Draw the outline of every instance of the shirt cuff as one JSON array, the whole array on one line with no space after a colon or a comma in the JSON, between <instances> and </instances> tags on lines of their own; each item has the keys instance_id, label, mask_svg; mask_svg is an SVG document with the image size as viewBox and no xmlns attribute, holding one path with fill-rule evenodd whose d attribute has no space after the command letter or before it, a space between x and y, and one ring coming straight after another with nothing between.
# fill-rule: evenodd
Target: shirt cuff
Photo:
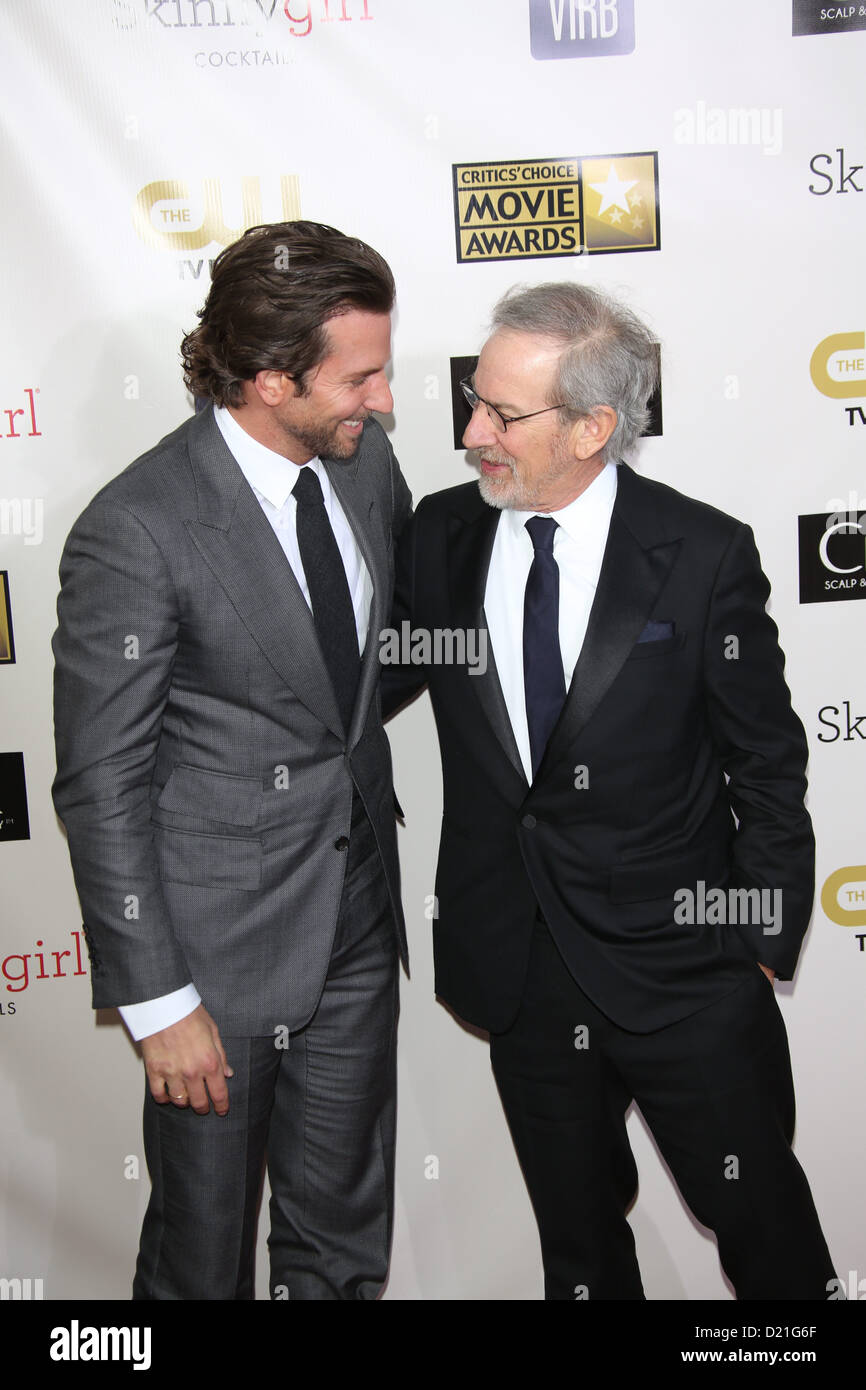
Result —
<instances>
[{"instance_id":1,"label":"shirt cuff","mask_svg":"<svg viewBox=\"0 0 866 1390\"><path fill-rule=\"evenodd\" d=\"M119 1006L119 1012L134 1040L138 1041L179 1021L194 1011L202 1001L194 985L190 983L167 995L151 1000L125 1006Z\"/></svg>"}]
</instances>

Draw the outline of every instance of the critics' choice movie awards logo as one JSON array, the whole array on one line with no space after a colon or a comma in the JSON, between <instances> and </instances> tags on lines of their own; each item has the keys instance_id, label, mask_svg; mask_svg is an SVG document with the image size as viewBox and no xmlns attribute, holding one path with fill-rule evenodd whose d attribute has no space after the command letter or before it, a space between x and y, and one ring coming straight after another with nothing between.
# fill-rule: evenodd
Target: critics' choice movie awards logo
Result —
<instances>
[{"instance_id":1,"label":"critics' choice movie awards logo","mask_svg":"<svg viewBox=\"0 0 866 1390\"><path fill-rule=\"evenodd\" d=\"M458 262L497 261L635 251L652 251L660 249L660 229L657 152L599 156L531 159L452 165Z\"/></svg>"},{"instance_id":2,"label":"critics' choice movie awards logo","mask_svg":"<svg viewBox=\"0 0 866 1390\"><path fill-rule=\"evenodd\" d=\"M866 598L866 510L858 514L856 494L851 494L849 510L806 515L798 517L799 549L799 600L801 604Z\"/></svg>"},{"instance_id":3,"label":"critics' choice movie awards logo","mask_svg":"<svg viewBox=\"0 0 866 1390\"><path fill-rule=\"evenodd\" d=\"M15 655L8 571L0 571L0 664L13 664L15 660Z\"/></svg>"},{"instance_id":4,"label":"critics' choice movie awards logo","mask_svg":"<svg viewBox=\"0 0 866 1390\"><path fill-rule=\"evenodd\" d=\"M463 449L462 438L471 417L471 410L460 386L461 381L472 378L477 364L477 355L450 357L451 398L454 445L455 450ZM650 419L643 437L662 436L662 412L661 383L649 400ZM656 345L657 360L660 365L660 348Z\"/></svg>"},{"instance_id":5,"label":"critics' choice movie awards logo","mask_svg":"<svg viewBox=\"0 0 866 1390\"><path fill-rule=\"evenodd\" d=\"M159 180L148 184L137 193L133 206L133 224L140 239L151 248L177 253L198 251L215 244L222 247L234 242L249 228L270 221L293 221L301 217L298 176L285 174L274 179L262 181L258 176L242 177L238 180L206 178L194 186L183 180ZM199 279L205 260L184 258L178 265L179 277Z\"/></svg>"},{"instance_id":6,"label":"critics' choice movie awards logo","mask_svg":"<svg viewBox=\"0 0 866 1390\"><path fill-rule=\"evenodd\" d=\"M634 0L529 0L531 55L540 60L612 56L632 53L635 47Z\"/></svg>"},{"instance_id":7,"label":"critics' choice movie awards logo","mask_svg":"<svg viewBox=\"0 0 866 1390\"><path fill-rule=\"evenodd\" d=\"M19 752L0 753L0 841L25 840L30 839L30 832L23 753Z\"/></svg>"},{"instance_id":8,"label":"critics' choice movie awards logo","mask_svg":"<svg viewBox=\"0 0 866 1390\"><path fill-rule=\"evenodd\" d=\"M816 0L793 0L793 35L798 36L845 32L866 29L866 4L848 4L844 5L816 3Z\"/></svg>"}]
</instances>

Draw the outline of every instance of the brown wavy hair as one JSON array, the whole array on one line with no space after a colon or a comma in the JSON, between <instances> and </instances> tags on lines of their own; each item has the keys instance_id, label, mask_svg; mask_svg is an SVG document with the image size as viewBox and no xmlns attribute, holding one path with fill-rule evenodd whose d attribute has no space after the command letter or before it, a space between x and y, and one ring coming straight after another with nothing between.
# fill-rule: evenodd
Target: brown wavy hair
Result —
<instances>
[{"instance_id":1,"label":"brown wavy hair","mask_svg":"<svg viewBox=\"0 0 866 1390\"><path fill-rule=\"evenodd\" d=\"M184 337L181 346L185 384L193 395L212 399L218 405L243 406L242 383L253 379L260 370L281 370L294 379L299 394L307 393L306 376L328 355L326 321L353 309L386 315L393 308L395 293L393 274L384 259L367 244L326 225L304 220L255 226L219 254L213 264L210 289L204 306L199 312L200 325Z\"/></svg>"}]
</instances>

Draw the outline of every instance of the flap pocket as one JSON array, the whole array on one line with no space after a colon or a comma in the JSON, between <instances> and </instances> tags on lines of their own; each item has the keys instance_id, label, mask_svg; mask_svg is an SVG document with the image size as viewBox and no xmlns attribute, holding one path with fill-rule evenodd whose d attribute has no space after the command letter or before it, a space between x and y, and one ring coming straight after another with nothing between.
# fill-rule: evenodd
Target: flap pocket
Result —
<instances>
[{"instance_id":1,"label":"flap pocket","mask_svg":"<svg viewBox=\"0 0 866 1390\"><path fill-rule=\"evenodd\" d=\"M261 885L262 865L262 846L260 840L214 835L199 834L155 825L154 840L161 880L170 882L223 889L257 890Z\"/></svg>"},{"instance_id":2,"label":"flap pocket","mask_svg":"<svg viewBox=\"0 0 866 1390\"><path fill-rule=\"evenodd\" d=\"M215 772L186 765L178 765L172 772L162 791L157 804L160 809L178 814L235 825L252 826L258 824L262 802L262 785L256 779Z\"/></svg>"}]
</instances>

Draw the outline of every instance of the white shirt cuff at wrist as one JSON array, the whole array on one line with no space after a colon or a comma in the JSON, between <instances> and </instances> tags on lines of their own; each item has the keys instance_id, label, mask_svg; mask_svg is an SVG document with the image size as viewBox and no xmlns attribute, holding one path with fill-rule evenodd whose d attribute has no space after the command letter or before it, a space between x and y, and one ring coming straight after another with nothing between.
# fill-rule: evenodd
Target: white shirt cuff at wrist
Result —
<instances>
[{"instance_id":1,"label":"white shirt cuff at wrist","mask_svg":"<svg viewBox=\"0 0 866 1390\"><path fill-rule=\"evenodd\" d=\"M202 1001L194 985L190 983L171 993L155 999L119 1007L119 1012L134 1040L138 1041L179 1021L194 1011Z\"/></svg>"}]
</instances>

